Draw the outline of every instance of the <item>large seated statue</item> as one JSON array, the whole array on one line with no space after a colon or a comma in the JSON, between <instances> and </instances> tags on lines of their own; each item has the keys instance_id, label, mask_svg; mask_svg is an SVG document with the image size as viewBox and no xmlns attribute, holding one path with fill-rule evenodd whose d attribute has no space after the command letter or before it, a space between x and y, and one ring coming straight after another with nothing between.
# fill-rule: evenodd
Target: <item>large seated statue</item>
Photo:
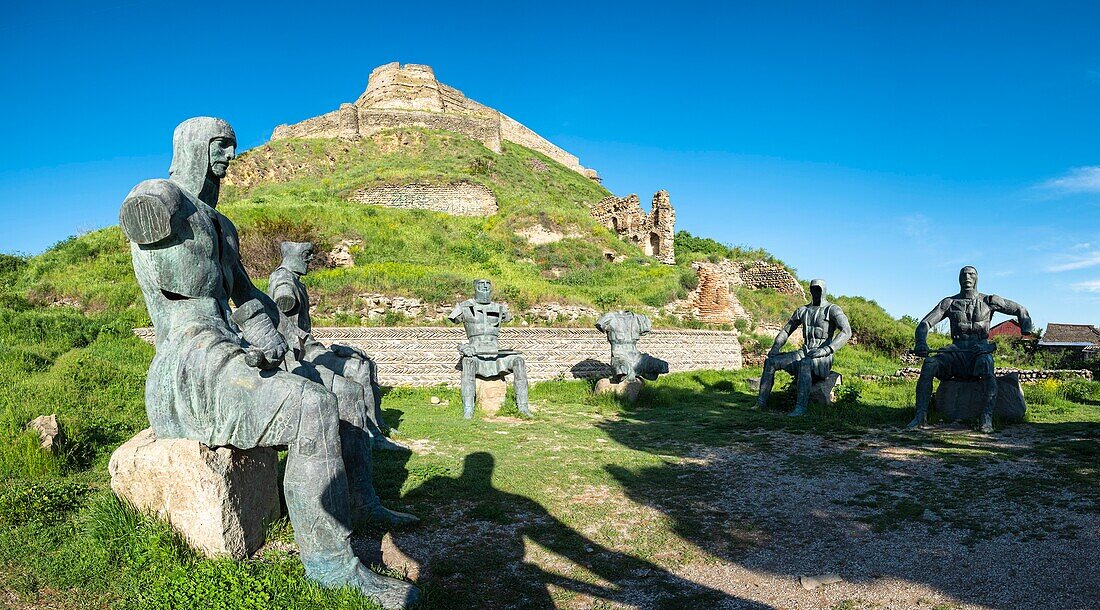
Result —
<instances>
[{"instance_id":1,"label":"large seated statue","mask_svg":"<svg viewBox=\"0 0 1100 610\"><path fill-rule=\"evenodd\" d=\"M765 407L773 386L775 371L782 370L795 377L797 384L796 404L789 416L801 416L806 413L813 383L827 379L830 375L834 354L847 343L852 333L847 317L839 306L827 301L825 280L815 279L810 282L811 302L798 308L777 335L765 361L756 408ZM801 325L804 338L802 348L789 352L781 352L789 337Z\"/></svg>"},{"instance_id":2,"label":"large seated statue","mask_svg":"<svg viewBox=\"0 0 1100 610\"><path fill-rule=\"evenodd\" d=\"M916 428L925 425L932 392L933 379L950 380L979 380L984 390L980 420L980 430L988 434L993 431L992 418L998 392L993 356L996 345L989 341L989 326L994 312L1001 312L1016 317L1024 334L1032 333L1032 321L1026 309L1017 303L995 295L986 295L977 291L977 270L971 266L961 268L959 275L960 293L945 298L923 318L916 329L914 353L925 358L916 387L916 413L908 428ZM945 318L950 320L952 344L941 350L929 350L927 339L928 331Z\"/></svg>"},{"instance_id":3,"label":"large seated statue","mask_svg":"<svg viewBox=\"0 0 1100 610\"><path fill-rule=\"evenodd\" d=\"M307 576L326 587L354 586L387 608L404 608L418 598L417 589L408 583L374 573L358 560L349 541L355 523L367 521L402 524L416 519L383 508L372 485L370 438L363 426L368 422L363 386L339 374L324 374L309 361L298 361L279 330L282 316L274 302L254 286L240 262L238 234L232 222L216 210L220 185L236 149L235 133L224 120L200 116L181 123L174 132L170 178L142 181L128 194L120 210L120 224L130 243L134 270L156 332L156 352L147 376L146 411L157 438L195 440L211 447L286 447L288 451L284 479L286 505Z\"/></svg>"},{"instance_id":4,"label":"large seated statue","mask_svg":"<svg viewBox=\"0 0 1100 610\"><path fill-rule=\"evenodd\" d=\"M641 337L652 329L652 323L648 316L620 310L606 313L596 321L595 327L606 334L612 350L611 364L616 382L626 381L633 382L639 377L650 380L656 380L659 374L666 374L669 370L668 362L638 350L637 344Z\"/></svg>"},{"instance_id":5,"label":"large seated statue","mask_svg":"<svg viewBox=\"0 0 1100 610\"><path fill-rule=\"evenodd\" d=\"M459 346L461 374L461 393L463 405L463 417L472 418L475 406L477 378L490 379L499 378L508 373L513 373L517 409L525 416L532 416L528 403L528 388L525 360L520 352L499 349L498 339L501 325L511 320L512 315L504 304L496 303L491 300L491 282L487 279L474 280L474 298L458 303L448 317L451 322L464 324L468 342Z\"/></svg>"},{"instance_id":6,"label":"large seated statue","mask_svg":"<svg viewBox=\"0 0 1100 610\"><path fill-rule=\"evenodd\" d=\"M352 347L338 344L327 346L315 339L312 333L309 296L301 277L307 274L314 252L313 244L306 242L281 242L282 263L269 276L268 292L283 315L279 329L293 351L296 361L312 363L325 378L338 375L355 382L363 391L367 417L366 428L373 438L373 446L377 449L407 451L406 447L389 439L385 434L388 430L381 412L381 389L377 381L377 370L374 362L362 352Z\"/></svg>"}]
</instances>

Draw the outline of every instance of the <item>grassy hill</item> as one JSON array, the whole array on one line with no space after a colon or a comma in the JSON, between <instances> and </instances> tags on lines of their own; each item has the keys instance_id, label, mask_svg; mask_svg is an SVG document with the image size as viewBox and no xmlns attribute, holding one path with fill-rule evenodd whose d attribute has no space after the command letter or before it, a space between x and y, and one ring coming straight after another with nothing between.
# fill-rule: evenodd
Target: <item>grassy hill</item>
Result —
<instances>
[{"instance_id":1,"label":"grassy hill","mask_svg":"<svg viewBox=\"0 0 1100 610\"><path fill-rule=\"evenodd\" d=\"M388 505L420 514L425 524L414 532L391 535L390 541L423 567L417 579L429 593L429 608L469 608L488 598L510 607L609 607L602 600L654 607L712 607L729 596L685 582L679 574L721 574L748 553L772 545L759 532L776 531L775 540L792 540L821 509L849 510L862 531L891 531L934 512L935 521L970 536L1014 534L966 516L974 501L1013 507L1012 513L1037 516L1011 526L1025 539L1051 531L1050 507L1035 498L1069 496L1089 515L1097 514L1096 456L1100 454L1100 383L1039 383L1025 388L1034 440L1004 448L951 430L918 437L879 430L902 425L910 418L914 383L906 380L861 381L859 374L891 374L912 338L913 323L893 319L871 300L839 296L860 342L838 353L835 367L846 376L841 403L794 422L777 412L755 411L747 380L760 369L674 374L647 386L639 403L626 406L580 382L546 382L531 388L540 415L532 422L500 418L463 421L455 389L394 389L385 396L385 417L419 452L377 455L375 482ZM0 607L35 608L372 608L354 593L322 591L305 581L298 558L278 549L246 562L201 560L162 522L138 516L115 500L108 487L107 461L114 448L146 426L143 383L154 349L132 335L131 327L148 323L120 229L112 227L68 239L35 257L0 256ZM488 275L515 310L547 300L603 308L660 306L682 297L695 285L694 259L774 259L765 251L730 247L682 232L676 236L677 265L658 264L592 221L586 206L609 194L601 186L527 149L506 143L500 156L459 135L405 129L358 143L319 140L274 142L243 154L238 167L269 177L253 188L225 188L221 209L239 225L245 261L260 286L276 263L278 239L313 240L324 248L346 239L361 240L352 268L318 269L306 278L320 309L318 323L359 324L359 316L342 315L362 292L381 292L435 301L465 298L471 278ZM492 189L501 212L489 218L459 218L437 213L373 208L345 201L352 190L376 183L466 181ZM783 480L794 490L834 488L837 475L861 495L803 509L794 497L748 510L730 508ZM755 321L782 322L800 298L740 287L736 293ZM875 475L899 468L876 453L885 445L906 445L936 468L914 468L912 485L897 493L896 482ZM58 414L66 435L56 455L41 450L26 422L48 412ZM536 247L515 233L535 223L573 237ZM978 456L1013 478L974 487L989 476L971 470ZM772 338L744 334L746 349L764 351ZM1020 481L1012 464L1045 462ZM270 537L290 545L286 522L273 529ZM790 409L790 393L776 391L773 406ZM447 407L431 406L433 392L450 401ZM885 575L898 568L890 563L871 567ZM811 529L828 532L832 518ZM666 316L659 324L688 324Z\"/></svg>"}]
</instances>

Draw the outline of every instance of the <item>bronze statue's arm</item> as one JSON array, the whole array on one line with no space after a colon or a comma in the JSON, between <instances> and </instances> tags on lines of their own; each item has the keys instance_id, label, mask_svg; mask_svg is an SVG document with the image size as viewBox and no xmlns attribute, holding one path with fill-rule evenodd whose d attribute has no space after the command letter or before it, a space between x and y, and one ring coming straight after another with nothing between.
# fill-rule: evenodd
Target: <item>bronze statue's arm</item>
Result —
<instances>
[{"instance_id":1,"label":"bronze statue's arm","mask_svg":"<svg viewBox=\"0 0 1100 610\"><path fill-rule=\"evenodd\" d=\"M274 280L274 285L270 287L274 300L280 311L286 314L290 313L298 304L298 300L292 282L282 278Z\"/></svg>"},{"instance_id":2,"label":"bronze statue's arm","mask_svg":"<svg viewBox=\"0 0 1100 610\"><path fill-rule=\"evenodd\" d=\"M769 356L773 356L779 353L788 340L790 335L796 330L801 323L801 319L795 311L784 327L776 336L768 353Z\"/></svg>"},{"instance_id":3,"label":"bronze statue's arm","mask_svg":"<svg viewBox=\"0 0 1100 610\"><path fill-rule=\"evenodd\" d=\"M987 300L988 305L995 311L1016 317L1023 334L1031 334L1034 330L1031 318L1027 310L1021 305L1015 302L996 295L990 295Z\"/></svg>"},{"instance_id":4,"label":"bronze statue's arm","mask_svg":"<svg viewBox=\"0 0 1100 610\"><path fill-rule=\"evenodd\" d=\"M596 329L602 332L607 332L608 328L607 327L611 320L611 313L605 313L596 321L595 326Z\"/></svg>"},{"instance_id":5,"label":"bronze statue's arm","mask_svg":"<svg viewBox=\"0 0 1100 610\"><path fill-rule=\"evenodd\" d=\"M928 351L927 336L931 328L944 319L952 301L952 298L945 298L930 312L924 317L918 325L915 332L915 346L913 351L918 355L927 355Z\"/></svg>"},{"instance_id":6,"label":"bronze statue's arm","mask_svg":"<svg viewBox=\"0 0 1100 610\"><path fill-rule=\"evenodd\" d=\"M505 304L501 304L501 323L507 323L513 319L513 316Z\"/></svg>"},{"instance_id":7,"label":"bronze statue's arm","mask_svg":"<svg viewBox=\"0 0 1100 610\"><path fill-rule=\"evenodd\" d=\"M462 320L463 314L463 310L462 303L458 303L447 317L447 319L453 323L457 323Z\"/></svg>"}]
</instances>

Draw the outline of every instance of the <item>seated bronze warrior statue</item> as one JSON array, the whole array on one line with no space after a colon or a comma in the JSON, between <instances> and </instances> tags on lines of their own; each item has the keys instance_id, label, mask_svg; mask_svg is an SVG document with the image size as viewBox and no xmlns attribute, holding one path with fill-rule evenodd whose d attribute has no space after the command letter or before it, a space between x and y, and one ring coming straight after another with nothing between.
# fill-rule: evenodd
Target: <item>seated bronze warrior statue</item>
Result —
<instances>
[{"instance_id":1,"label":"seated bronze warrior statue","mask_svg":"<svg viewBox=\"0 0 1100 610\"><path fill-rule=\"evenodd\" d=\"M312 363L325 380L326 386L330 386L329 378L336 375L355 381L357 390L361 388L368 418L365 427L372 437L374 449L408 451L407 447L386 437L388 429L381 411L381 388L377 380L377 369L374 361L361 351L353 347L339 344L325 346L312 335L309 295L301 279L307 273L314 254L313 244L306 242L281 242L282 263L269 276L268 292L282 313L279 329L293 351L296 360Z\"/></svg>"},{"instance_id":2,"label":"seated bronze warrior statue","mask_svg":"<svg viewBox=\"0 0 1100 610\"><path fill-rule=\"evenodd\" d=\"M461 374L461 394L463 405L463 417L472 418L475 406L477 378L499 378L510 372L514 375L515 398L517 407L521 414L532 417L528 402L528 386L525 361L521 353L510 350L500 350L498 341L501 325L511 320L512 316L506 305L491 301L491 282L487 279L474 280L474 298L458 303L447 318L454 323L463 322L468 342L459 346Z\"/></svg>"},{"instance_id":3,"label":"seated bronze warrior statue","mask_svg":"<svg viewBox=\"0 0 1100 610\"><path fill-rule=\"evenodd\" d=\"M984 388L980 425L981 432L993 432L992 417L997 395L997 386L993 355L997 345L989 341L989 327L994 312L1001 312L1016 317L1023 333L1030 334L1033 330L1032 320L1026 309L1019 304L995 295L986 295L977 291L977 270L971 266L964 266L959 273L960 293L945 298L921 320L915 332L914 353L925 358L916 387L916 410L914 418L906 427L915 428L925 425L932 392L933 379L981 380ZM927 341L928 332L946 317L950 322L952 344L940 350L930 350Z\"/></svg>"},{"instance_id":4,"label":"seated bronze warrior statue","mask_svg":"<svg viewBox=\"0 0 1100 610\"><path fill-rule=\"evenodd\" d=\"M851 339L852 331L845 313L839 306L827 300L825 280L815 279L810 282L811 302L798 308L792 315L784 327L777 335L765 361L756 408L765 407L773 386L775 371L784 370L796 379L797 389L795 408L790 412L789 416L801 416L806 413L812 384L829 376L835 353ZM780 352L790 336L801 325L803 334L803 346L792 352Z\"/></svg>"},{"instance_id":5,"label":"seated bronze warrior statue","mask_svg":"<svg viewBox=\"0 0 1100 610\"><path fill-rule=\"evenodd\" d=\"M298 360L279 330L285 319L273 300L253 285L241 262L236 227L216 209L221 182L236 151L236 135L224 120L200 116L181 123L174 132L170 178L147 180L134 187L122 204L119 223L129 241L134 270L156 333L155 354L147 376L146 409L157 438L187 438L214 447L287 447L284 485L287 508L307 576L325 587L352 586L389 608L403 608L419 599L418 590L409 583L377 574L359 561L349 541L356 523L371 522L395 525L417 521L414 517L383 508L372 484L370 438L365 428L368 421L363 385L309 360Z\"/></svg>"}]
</instances>

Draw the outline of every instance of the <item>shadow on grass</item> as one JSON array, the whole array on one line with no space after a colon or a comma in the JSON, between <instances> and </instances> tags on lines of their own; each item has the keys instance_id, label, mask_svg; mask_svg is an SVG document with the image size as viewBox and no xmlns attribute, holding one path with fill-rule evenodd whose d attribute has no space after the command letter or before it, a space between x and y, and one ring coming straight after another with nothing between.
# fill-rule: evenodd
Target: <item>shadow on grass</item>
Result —
<instances>
[{"instance_id":1,"label":"shadow on grass","mask_svg":"<svg viewBox=\"0 0 1100 610\"><path fill-rule=\"evenodd\" d=\"M434 476L405 495L423 512L433 506L437 526L394 538L399 549L422 567L417 582L427 590L429 608L554 608L556 600L584 597L653 609L732 607L750 610L768 610L769 606L736 598L683 579L659 566L600 545L563 523L531 498L498 489L491 482L496 461L488 452L475 452L466 456L460 476ZM385 462L401 461L395 455Z\"/></svg>"}]
</instances>

